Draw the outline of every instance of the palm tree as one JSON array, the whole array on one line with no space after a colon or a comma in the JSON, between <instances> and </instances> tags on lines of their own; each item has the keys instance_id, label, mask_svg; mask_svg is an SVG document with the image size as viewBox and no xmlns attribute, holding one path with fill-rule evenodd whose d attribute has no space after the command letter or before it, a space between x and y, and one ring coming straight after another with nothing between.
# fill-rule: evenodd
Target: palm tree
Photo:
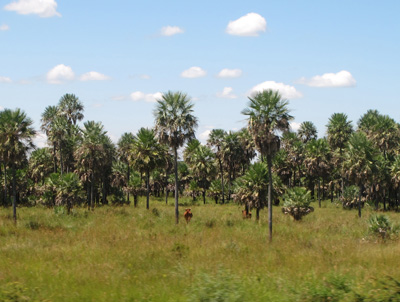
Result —
<instances>
[{"instance_id":1,"label":"palm tree","mask_svg":"<svg viewBox=\"0 0 400 302\"><path fill-rule=\"evenodd\" d=\"M56 138L52 136L52 133L53 125L55 121L59 115L59 108L56 106L47 106L41 116L41 129L46 135L53 146L53 151L54 169L54 173L58 172L57 171L57 167L56 150L57 143Z\"/></svg>"},{"instance_id":2,"label":"palm tree","mask_svg":"<svg viewBox=\"0 0 400 302\"><path fill-rule=\"evenodd\" d=\"M146 185L147 191L146 208L149 209L150 183L150 172L154 170L156 167L161 165L162 157L162 145L159 144L156 139L155 134L153 129L141 128L138 132L133 142L133 146L132 151L133 153L131 157L133 165L137 171L141 172L146 174Z\"/></svg>"},{"instance_id":3,"label":"palm tree","mask_svg":"<svg viewBox=\"0 0 400 302\"><path fill-rule=\"evenodd\" d=\"M28 150L33 147L32 139L36 133L32 126L33 122L25 113L19 109L14 110L6 109L0 112L0 137L1 151L5 165L11 166L12 172L13 209L13 217L16 222L16 213L16 167L19 162L25 158Z\"/></svg>"},{"instance_id":4,"label":"palm tree","mask_svg":"<svg viewBox=\"0 0 400 302\"><path fill-rule=\"evenodd\" d=\"M187 141L193 138L197 127L197 118L193 114L193 104L187 94L180 92L168 92L163 94L161 99L157 100L157 105L154 112L155 122L155 132L160 142L166 144L173 150L174 158L175 184L175 214L176 224L179 224L178 193L178 189L179 185L178 180L178 149Z\"/></svg>"},{"instance_id":5,"label":"palm tree","mask_svg":"<svg viewBox=\"0 0 400 302\"><path fill-rule=\"evenodd\" d=\"M129 158L132 152L131 151L133 146L133 142L135 138L133 134L131 133L124 133L119 140L117 144L118 146L118 152L120 160L127 165L127 174L126 176L128 184L130 180L130 165ZM127 191L127 202L129 205L129 191Z\"/></svg>"},{"instance_id":6,"label":"palm tree","mask_svg":"<svg viewBox=\"0 0 400 302\"><path fill-rule=\"evenodd\" d=\"M83 113L84 109L84 107L81 101L73 94L64 94L66 95L62 96L59 102L58 106L60 114L66 117L69 123L76 125L77 121L81 121L84 117Z\"/></svg>"},{"instance_id":7,"label":"palm tree","mask_svg":"<svg viewBox=\"0 0 400 302\"><path fill-rule=\"evenodd\" d=\"M108 154L107 149L110 142L103 128L100 122L89 121L84 123L84 127L82 130L82 142L75 152L75 156L81 168L77 171L81 173L81 179L90 184L90 192L88 195L88 207L94 210L94 193L95 183L100 174L99 171L103 164L109 160L107 160Z\"/></svg>"},{"instance_id":8,"label":"palm tree","mask_svg":"<svg viewBox=\"0 0 400 302\"><path fill-rule=\"evenodd\" d=\"M330 150L329 145L326 139L324 138L321 139L309 141L306 147L305 157L304 164L308 173L312 179L312 193L314 193L314 180L318 178L318 195L319 207L321 207L321 197L320 178L325 178L328 173L329 169L330 157Z\"/></svg>"},{"instance_id":9,"label":"palm tree","mask_svg":"<svg viewBox=\"0 0 400 302\"><path fill-rule=\"evenodd\" d=\"M52 157L51 153L50 148L40 148L33 151L30 156L29 161L29 167L30 175L35 183L38 184L40 181L43 185L46 177L51 174L53 168L52 165Z\"/></svg>"},{"instance_id":10,"label":"palm tree","mask_svg":"<svg viewBox=\"0 0 400 302\"><path fill-rule=\"evenodd\" d=\"M210 133L207 143L208 146L216 148L216 150L215 154L218 161L220 172L221 181L222 197L222 201L223 205L225 203L224 182L224 174L222 162L222 156L221 149L224 139L224 137L228 134L222 129L213 129Z\"/></svg>"},{"instance_id":11,"label":"palm tree","mask_svg":"<svg viewBox=\"0 0 400 302\"><path fill-rule=\"evenodd\" d=\"M361 217L361 197L364 187L367 183L371 181L373 175L376 170L375 159L378 154L378 150L374 146L373 144L367 137L363 132L356 132L352 134L349 140L349 143L344 154L344 175L348 177L353 183L359 187L358 215Z\"/></svg>"},{"instance_id":12,"label":"palm tree","mask_svg":"<svg viewBox=\"0 0 400 302\"><path fill-rule=\"evenodd\" d=\"M269 240L272 241L272 171L272 159L280 147L280 140L276 132L281 131L286 132L289 128L289 122L293 117L289 114L288 105L288 101L283 99L278 91L268 90L264 90L249 98L250 101L247 108L246 108L241 112L248 117L248 128L253 137L255 144L263 159L266 157L267 161L269 178L268 193L268 208L269 230Z\"/></svg>"},{"instance_id":13,"label":"palm tree","mask_svg":"<svg viewBox=\"0 0 400 302\"><path fill-rule=\"evenodd\" d=\"M309 141L317 139L317 130L314 124L310 121L306 121L302 123L301 123L300 127L298 131L298 134L302 141L305 143L309 142Z\"/></svg>"},{"instance_id":14,"label":"palm tree","mask_svg":"<svg viewBox=\"0 0 400 302\"><path fill-rule=\"evenodd\" d=\"M203 145L199 145L194 151L191 160L189 164L190 169L194 177L198 182L200 188L203 189L202 196L203 194L203 202L205 205L206 191L210 185L211 181L214 177L216 173L216 168L214 164L215 155L214 154L209 147Z\"/></svg>"},{"instance_id":15,"label":"palm tree","mask_svg":"<svg viewBox=\"0 0 400 302\"><path fill-rule=\"evenodd\" d=\"M234 199L241 204L244 204L247 212L251 211L251 208L256 208L256 219L259 220L259 211L266 206L265 201L267 193L266 189L268 185L269 181L269 177L268 170L265 163L256 163L250 166L245 175L237 180L238 186L234 195Z\"/></svg>"},{"instance_id":16,"label":"palm tree","mask_svg":"<svg viewBox=\"0 0 400 302\"><path fill-rule=\"evenodd\" d=\"M327 127L327 138L328 142L331 147L332 151L338 150L338 156L335 164L338 168L342 166L343 158L343 153L353 131L352 122L348 120L347 114L342 113L334 113L330 118ZM344 180L341 176L341 192L343 196L344 188Z\"/></svg>"}]
</instances>

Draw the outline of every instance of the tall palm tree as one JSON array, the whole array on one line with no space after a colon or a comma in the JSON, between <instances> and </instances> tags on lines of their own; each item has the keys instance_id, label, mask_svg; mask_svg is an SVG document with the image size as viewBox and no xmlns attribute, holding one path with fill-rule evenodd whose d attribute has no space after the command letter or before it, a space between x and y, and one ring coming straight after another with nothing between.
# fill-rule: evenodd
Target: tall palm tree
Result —
<instances>
[{"instance_id":1,"label":"tall palm tree","mask_svg":"<svg viewBox=\"0 0 400 302\"><path fill-rule=\"evenodd\" d=\"M53 147L54 172L55 174L57 171L57 163L56 154L57 142L53 136L52 135L53 124L58 117L59 115L59 108L56 106L47 106L41 116L41 129L46 135L48 139Z\"/></svg>"},{"instance_id":2,"label":"tall palm tree","mask_svg":"<svg viewBox=\"0 0 400 302\"><path fill-rule=\"evenodd\" d=\"M194 177L198 182L200 188L203 189L202 196L203 194L203 202L205 205L206 199L205 201L206 195L206 191L209 187L212 180L216 174L216 168L214 164L215 155L214 154L209 147L203 145L199 145L193 153L192 158L189 164L190 169Z\"/></svg>"},{"instance_id":3,"label":"tall palm tree","mask_svg":"<svg viewBox=\"0 0 400 302\"><path fill-rule=\"evenodd\" d=\"M318 181L318 195L319 207L321 207L321 193L320 178L325 178L328 173L329 169L330 157L330 150L329 145L326 139L324 138L321 139L309 141L306 146L306 150L305 155L304 164L308 173L312 179L312 192L314 192L314 180L317 179Z\"/></svg>"},{"instance_id":4,"label":"tall palm tree","mask_svg":"<svg viewBox=\"0 0 400 302\"><path fill-rule=\"evenodd\" d=\"M133 146L133 142L135 138L133 134L131 133L124 133L119 140L117 144L118 146L118 154L121 161L127 165L127 173L126 177L127 179L127 183L129 183L130 179L130 165L129 158L132 152L131 151ZM127 191L127 202L129 205L129 191Z\"/></svg>"},{"instance_id":5,"label":"tall palm tree","mask_svg":"<svg viewBox=\"0 0 400 302\"><path fill-rule=\"evenodd\" d=\"M216 148L216 150L215 154L218 161L220 172L221 181L222 197L222 202L224 205L225 201L224 182L224 174L222 162L222 156L221 149L224 139L224 137L228 134L222 129L213 129L210 133L207 143L208 146Z\"/></svg>"},{"instance_id":6,"label":"tall palm tree","mask_svg":"<svg viewBox=\"0 0 400 302\"><path fill-rule=\"evenodd\" d=\"M166 144L173 150L174 158L175 184L175 214L176 224L179 224L178 193L178 189L179 185L178 180L178 149L187 141L191 139L195 136L195 130L197 127L197 119L193 114L193 104L187 94L180 92L172 92L170 91L163 94L161 99L157 99L157 105L154 111L155 123L155 132L160 142Z\"/></svg>"},{"instance_id":7,"label":"tall palm tree","mask_svg":"<svg viewBox=\"0 0 400 302\"><path fill-rule=\"evenodd\" d=\"M272 240L272 171L272 159L280 147L280 139L276 132L279 131L288 131L289 127L289 122L293 117L289 114L288 105L288 101L283 99L278 91L268 90L264 90L264 91L257 93L252 97L249 97L249 102L248 107L243 110L242 114L248 116L248 128L253 137L256 147L261 154L262 158L266 157L268 168L269 181L268 190L268 209L269 231L269 239Z\"/></svg>"},{"instance_id":8,"label":"tall palm tree","mask_svg":"<svg viewBox=\"0 0 400 302\"><path fill-rule=\"evenodd\" d=\"M162 162L162 145L157 142L154 131L153 129L141 128L136 135L133 144L132 152L133 152L132 158L132 162L135 169L136 170L146 175L146 186L147 190L146 201L146 208L149 209L150 187L150 174L157 166L161 166Z\"/></svg>"},{"instance_id":9,"label":"tall palm tree","mask_svg":"<svg viewBox=\"0 0 400 302\"><path fill-rule=\"evenodd\" d=\"M107 163L107 146L110 142L102 125L100 122L89 121L84 123L84 127L82 130L82 144L76 149L75 153L80 169L77 170L81 173L81 178L90 185L90 192L88 195L88 208L94 209L94 193L95 183L98 179L100 174L99 170L106 161Z\"/></svg>"},{"instance_id":10,"label":"tall palm tree","mask_svg":"<svg viewBox=\"0 0 400 302\"><path fill-rule=\"evenodd\" d=\"M310 121L306 121L302 123L301 122L298 132L298 134L302 141L305 143L309 142L309 141L317 139L317 130L314 124Z\"/></svg>"},{"instance_id":11,"label":"tall palm tree","mask_svg":"<svg viewBox=\"0 0 400 302\"><path fill-rule=\"evenodd\" d=\"M84 117L83 113L84 109L84 107L81 101L73 94L64 94L59 101L58 107L59 107L60 114L66 117L69 123L76 125L77 121L81 121Z\"/></svg>"},{"instance_id":12,"label":"tall palm tree","mask_svg":"<svg viewBox=\"0 0 400 302\"><path fill-rule=\"evenodd\" d=\"M32 139L36 133L32 126L33 122L22 110L18 109L15 110L5 109L0 112L0 143L4 161L6 165L10 166L12 170L12 181L13 203L13 217L16 222L16 213L16 167L19 162L25 158L28 150L33 147Z\"/></svg>"},{"instance_id":13,"label":"tall palm tree","mask_svg":"<svg viewBox=\"0 0 400 302\"><path fill-rule=\"evenodd\" d=\"M361 197L364 186L370 182L374 173L376 170L376 158L379 153L372 143L363 132L354 132L350 138L344 156L344 173L353 183L359 187L358 215L361 217Z\"/></svg>"},{"instance_id":14,"label":"tall palm tree","mask_svg":"<svg viewBox=\"0 0 400 302\"><path fill-rule=\"evenodd\" d=\"M52 165L52 157L51 153L50 148L40 148L33 151L30 156L29 161L29 173L35 183L38 184L40 181L43 185L46 177L51 174L53 168Z\"/></svg>"},{"instance_id":15,"label":"tall palm tree","mask_svg":"<svg viewBox=\"0 0 400 302\"><path fill-rule=\"evenodd\" d=\"M347 114L341 113L334 113L329 119L327 126L326 124L327 130L327 138L328 142L331 147L332 151L336 151L337 157L336 163L335 163L337 167L341 167L343 160L343 153L353 131L352 122L348 120ZM344 180L341 176L341 192L343 196L344 186Z\"/></svg>"}]
</instances>

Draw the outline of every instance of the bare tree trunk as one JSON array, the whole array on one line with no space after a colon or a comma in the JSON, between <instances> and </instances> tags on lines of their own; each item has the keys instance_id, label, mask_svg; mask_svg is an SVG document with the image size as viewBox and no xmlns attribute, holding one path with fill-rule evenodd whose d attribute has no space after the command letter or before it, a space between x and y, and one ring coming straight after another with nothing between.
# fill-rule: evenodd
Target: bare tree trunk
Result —
<instances>
[{"instance_id":1,"label":"bare tree trunk","mask_svg":"<svg viewBox=\"0 0 400 302\"><path fill-rule=\"evenodd\" d=\"M128 185L129 185L130 177L130 166L128 162L127 180ZM127 204L130 204L130 194L128 189L127 194Z\"/></svg>"},{"instance_id":2,"label":"bare tree trunk","mask_svg":"<svg viewBox=\"0 0 400 302\"><path fill-rule=\"evenodd\" d=\"M57 166L56 151L56 145L57 144L53 143L53 151L54 167L54 173L57 173Z\"/></svg>"},{"instance_id":3,"label":"bare tree trunk","mask_svg":"<svg viewBox=\"0 0 400 302\"><path fill-rule=\"evenodd\" d=\"M320 184L320 178L318 178L318 192L317 192L319 204L319 208L321 208L321 199Z\"/></svg>"},{"instance_id":4,"label":"bare tree trunk","mask_svg":"<svg viewBox=\"0 0 400 302\"><path fill-rule=\"evenodd\" d=\"M203 204L206 204L206 191L204 188L202 193L203 197Z\"/></svg>"},{"instance_id":5,"label":"bare tree trunk","mask_svg":"<svg viewBox=\"0 0 400 302\"><path fill-rule=\"evenodd\" d=\"M94 210L94 174L92 170L91 177L91 185L90 206L91 210Z\"/></svg>"},{"instance_id":6,"label":"bare tree trunk","mask_svg":"<svg viewBox=\"0 0 400 302\"><path fill-rule=\"evenodd\" d=\"M146 209L149 210L149 203L150 191L149 178L150 178L149 174L149 170L147 168L146 173L146 179L147 185L146 200Z\"/></svg>"},{"instance_id":7,"label":"bare tree trunk","mask_svg":"<svg viewBox=\"0 0 400 302\"><path fill-rule=\"evenodd\" d=\"M358 215L360 219L361 217L361 199L363 186L361 184L359 187L359 194L358 209Z\"/></svg>"},{"instance_id":8,"label":"bare tree trunk","mask_svg":"<svg viewBox=\"0 0 400 302\"><path fill-rule=\"evenodd\" d=\"M4 162L4 203L5 207L7 203L7 172L6 165Z\"/></svg>"},{"instance_id":9,"label":"bare tree trunk","mask_svg":"<svg viewBox=\"0 0 400 302\"><path fill-rule=\"evenodd\" d=\"M219 161L221 176L221 181L222 197L222 204L226 203L225 202L224 189L224 184L223 169L222 163L220 158L219 157ZM218 150L219 152L219 148L218 146Z\"/></svg>"},{"instance_id":10,"label":"bare tree trunk","mask_svg":"<svg viewBox=\"0 0 400 302\"><path fill-rule=\"evenodd\" d=\"M178 189L179 185L178 180L178 174L177 159L178 155L177 154L177 147L174 147L174 159L175 185L175 218L176 224L179 224L179 207L178 203L179 195Z\"/></svg>"},{"instance_id":11,"label":"bare tree trunk","mask_svg":"<svg viewBox=\"0 0 400 302\"><path fill-rule=\"evenodd\" d=\"M267 155L268 173L269 178L268 191L268 215L269 233L269 242L272 242L272 185L272 160L271 155Z\"/></svg>"},{"instance_id":12,"label":"bare tree trunk","mask_svg":"<svg viewBox=\"0 0 400 302\"><path fill-rule=\"evenodd\" d=\"M17 220L16 211L17 202L16 197L16 172L15 163L13 163L12 166L12 183L13 201L12 205L13 207L13 217L15 224Z\"/></svg>"}]
</instances>

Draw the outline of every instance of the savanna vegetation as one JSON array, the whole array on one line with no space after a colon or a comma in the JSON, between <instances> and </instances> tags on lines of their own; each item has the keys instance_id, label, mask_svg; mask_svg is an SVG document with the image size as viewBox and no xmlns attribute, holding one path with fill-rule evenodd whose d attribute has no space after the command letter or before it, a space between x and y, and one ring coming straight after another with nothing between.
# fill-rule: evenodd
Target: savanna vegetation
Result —
<instances>
[{"instance_id":1,"label":"savanna vegetation","mask_svg":"<svg viewBox=\"0 0 400 302\"><path fill-rule=\"evenodd\" d=\"M194 136L198 122L189 96L181 92L167 92L158 100L154 112L155 124L153 129L142 128L136 133L125 132L114 145L100 121L84 121L84 106L74 94L65 94L57 104L45 108L41 120L41 130L47 135L49 147L37 148L32 141L38 130L24 111L7 109L0 111L0 175L2 180L0 218L0 300L13 301L220 301L400 301L400 274L396 268L400 247L397 240L399 228L397 224L400 182L400 125L390 117L371 110L361 116L355 128L345 113L334 113L327 122L327 136L320 138L312 121L303 122L298 131L291 131L289 103L276 91L266 90L249 97L248 106L241 111L248 121L247 127L237 131L212 130L205 146ZM194 216L190 224L180 221L182 206L191 207ZM241 209L247 214L253 211L253 219L242 219Z\"/></svg>"}]
</instances>

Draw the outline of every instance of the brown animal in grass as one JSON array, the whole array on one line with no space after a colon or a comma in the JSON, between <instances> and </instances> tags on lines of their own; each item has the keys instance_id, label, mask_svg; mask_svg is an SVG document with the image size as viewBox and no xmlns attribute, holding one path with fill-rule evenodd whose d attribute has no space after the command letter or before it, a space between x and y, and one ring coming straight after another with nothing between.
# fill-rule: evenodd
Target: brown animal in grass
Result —
<instances>
[{"instance_id":1,"label":"brown animal in grass","mask_svg":"<svg viewBox=\"0 0 400 302\"><path fill-rule=\"evenodd\" d=\"M247 219L245 218L251 219L252 214L250 214L252 213L246 210L244 210L243 209L242 214L243 219Z\"/></svg>"},{"instance_id":2,"label":"brown animal in grass","mask_svg":"<svg viewBox=\"0 0 400 302\"><path fill-rule=\"evenodd\" d=\"M193 215L190 208L187 208L184 213L184 217L187 223L189 223L191 219L193 216Z\"/></svg>"}]
</instances>

